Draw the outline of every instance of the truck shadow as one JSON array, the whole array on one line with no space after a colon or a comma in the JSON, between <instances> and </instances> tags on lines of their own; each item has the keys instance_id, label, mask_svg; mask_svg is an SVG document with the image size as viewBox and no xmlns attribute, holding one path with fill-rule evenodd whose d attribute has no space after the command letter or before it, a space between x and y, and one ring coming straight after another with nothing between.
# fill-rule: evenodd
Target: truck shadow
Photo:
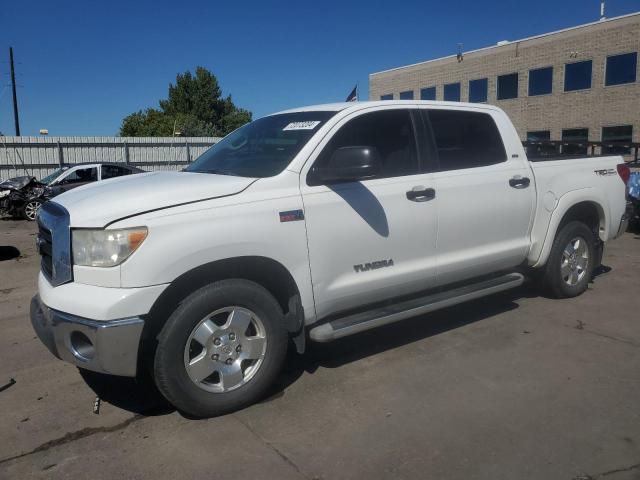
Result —
<instances>
[{"instance_id":1,"label":"truck shadow","mask_svg":"<svg viewBox=\"0 0 640 480\"><path fill-rule=\"evenodd\" d=\"M304 355L290 354L283 373L270 394L263 402L274 400L282 396L287 387L294 383L304 373L312 374L319 368L338 368L347 364L459 328L488 318L498 314L517 309L519 299L537 297L541 295L532 285L526 284L516 289L465 303L382 327L324 344L307 344L307 350Z\"/></svg>"},{"instance_id":2,"label":"truck shadow","mask_svg":"<svg viewBox=\"0 0 640 480\"><path fill-rule=\"evenodd\" d=\"M20 257L20 250L13 246L4 246L0 245L0 261L4 261L14 259Z\"/></svg>"},{"instance_id":3,"label":"truck shadow","mask_svg":"<svg viewBox=\"0 0 640 480\"><path fill-rule=\"evenodd\" d=\"M297 354L291 349L286 362L284 370L261 403L277 400L284 395L287 388L294 383L305 373L312 374L319 368L337 368L355 361L390 350L477 322L498 314L517 309L517 300L539 296L539 292L528 283L519 288L424 315L325 344L308 344L307 352L302 355ZM176 411L162 396L150 379L136 379L103 375L80 369L80 373L88 386L103 400L115 406L131 412L147 416L165 415ZM192 418L185 414L180 413L186 418Z\"/></svg>"}]
</instances>

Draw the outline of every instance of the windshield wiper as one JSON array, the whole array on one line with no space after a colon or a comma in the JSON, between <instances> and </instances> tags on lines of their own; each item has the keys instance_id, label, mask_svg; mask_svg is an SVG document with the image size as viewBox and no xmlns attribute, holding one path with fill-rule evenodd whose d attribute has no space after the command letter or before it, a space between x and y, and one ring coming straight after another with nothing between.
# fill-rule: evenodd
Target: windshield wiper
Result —
<instances>
[{"instance_id":1,"label":"windshield wiper","mask_svg":"<svg viewBox=\"0 0 640 480\"><path fill-rule=\"evenodd\" d=\"M206 170L187 170L188 172L197 173L216 174L216 175L237 176L236 174L226 171L214 169L210 169Z\"/></svg>"}]
</instances>

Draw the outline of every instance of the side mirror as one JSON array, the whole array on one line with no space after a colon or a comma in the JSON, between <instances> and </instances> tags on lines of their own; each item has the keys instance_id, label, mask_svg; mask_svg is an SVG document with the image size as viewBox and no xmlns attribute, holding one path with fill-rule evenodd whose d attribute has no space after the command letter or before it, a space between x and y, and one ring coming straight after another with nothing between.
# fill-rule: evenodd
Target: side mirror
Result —
<instances>
[{"instance_id":1,"label":"side mirror","mask_svg":"<svg viewBox=\"0 0 640 480\"><path fill-rule=\"evenodd\" d=\"M317 178L320 182L325 183L355 181L373 178L379 175L381 171L381 164L379 152L375 147L365 146L348 146L336 149L331 156L327 165L317 170Z\"/></svg>"}]
</instances>

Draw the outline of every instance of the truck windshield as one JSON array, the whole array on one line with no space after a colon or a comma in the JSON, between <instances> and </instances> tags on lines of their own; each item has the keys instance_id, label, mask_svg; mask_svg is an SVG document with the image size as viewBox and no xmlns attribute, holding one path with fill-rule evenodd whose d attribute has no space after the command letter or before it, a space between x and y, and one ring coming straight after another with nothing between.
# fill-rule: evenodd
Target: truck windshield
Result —
<instances>
[{"instance_id":1,"label":"truck windshield","mask_svg":"<svg viewBox=\"0 0 640 480\"><path fill-rule=\"evenodd\" d=\"M279 114L265 117L247 124L231 133L200 156L194 163L187 167L185 171L258 178L274 176L283 171L311 137L323 124L337 112L333 111L309 111Z\"/></svg>"}]
</instances>

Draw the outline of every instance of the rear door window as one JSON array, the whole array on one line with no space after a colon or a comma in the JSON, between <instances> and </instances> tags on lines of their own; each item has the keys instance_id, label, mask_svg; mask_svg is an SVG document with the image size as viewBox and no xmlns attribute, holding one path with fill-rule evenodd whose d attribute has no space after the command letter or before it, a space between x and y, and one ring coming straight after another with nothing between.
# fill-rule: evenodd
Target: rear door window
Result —
<instances>
[{"instance_id":1,"label":"rear door window","mask_svg":"<svg viewBox=\"0 0 640 480\"><path fill-rule=\"evenodd\" d=\"M129 169L115 165L102 165L101 170L102 168L102 179L104 180L110 178L118 177L121 176L128 175L132 172Z\"/></svg>"},{"instance_id":2,"label":"rear door window","mask_svg":"<svg viewBox=\"0 0 640 480\"><path fill-rule=\"evenodd\" d=\"M491 165L507 161L507 157L500 133L492 117L488 114L479 112L447 110L429 110L427 116L430 124L439 161L439 170L443 171L473 168Z\"/></svg>"}]
</instances>

